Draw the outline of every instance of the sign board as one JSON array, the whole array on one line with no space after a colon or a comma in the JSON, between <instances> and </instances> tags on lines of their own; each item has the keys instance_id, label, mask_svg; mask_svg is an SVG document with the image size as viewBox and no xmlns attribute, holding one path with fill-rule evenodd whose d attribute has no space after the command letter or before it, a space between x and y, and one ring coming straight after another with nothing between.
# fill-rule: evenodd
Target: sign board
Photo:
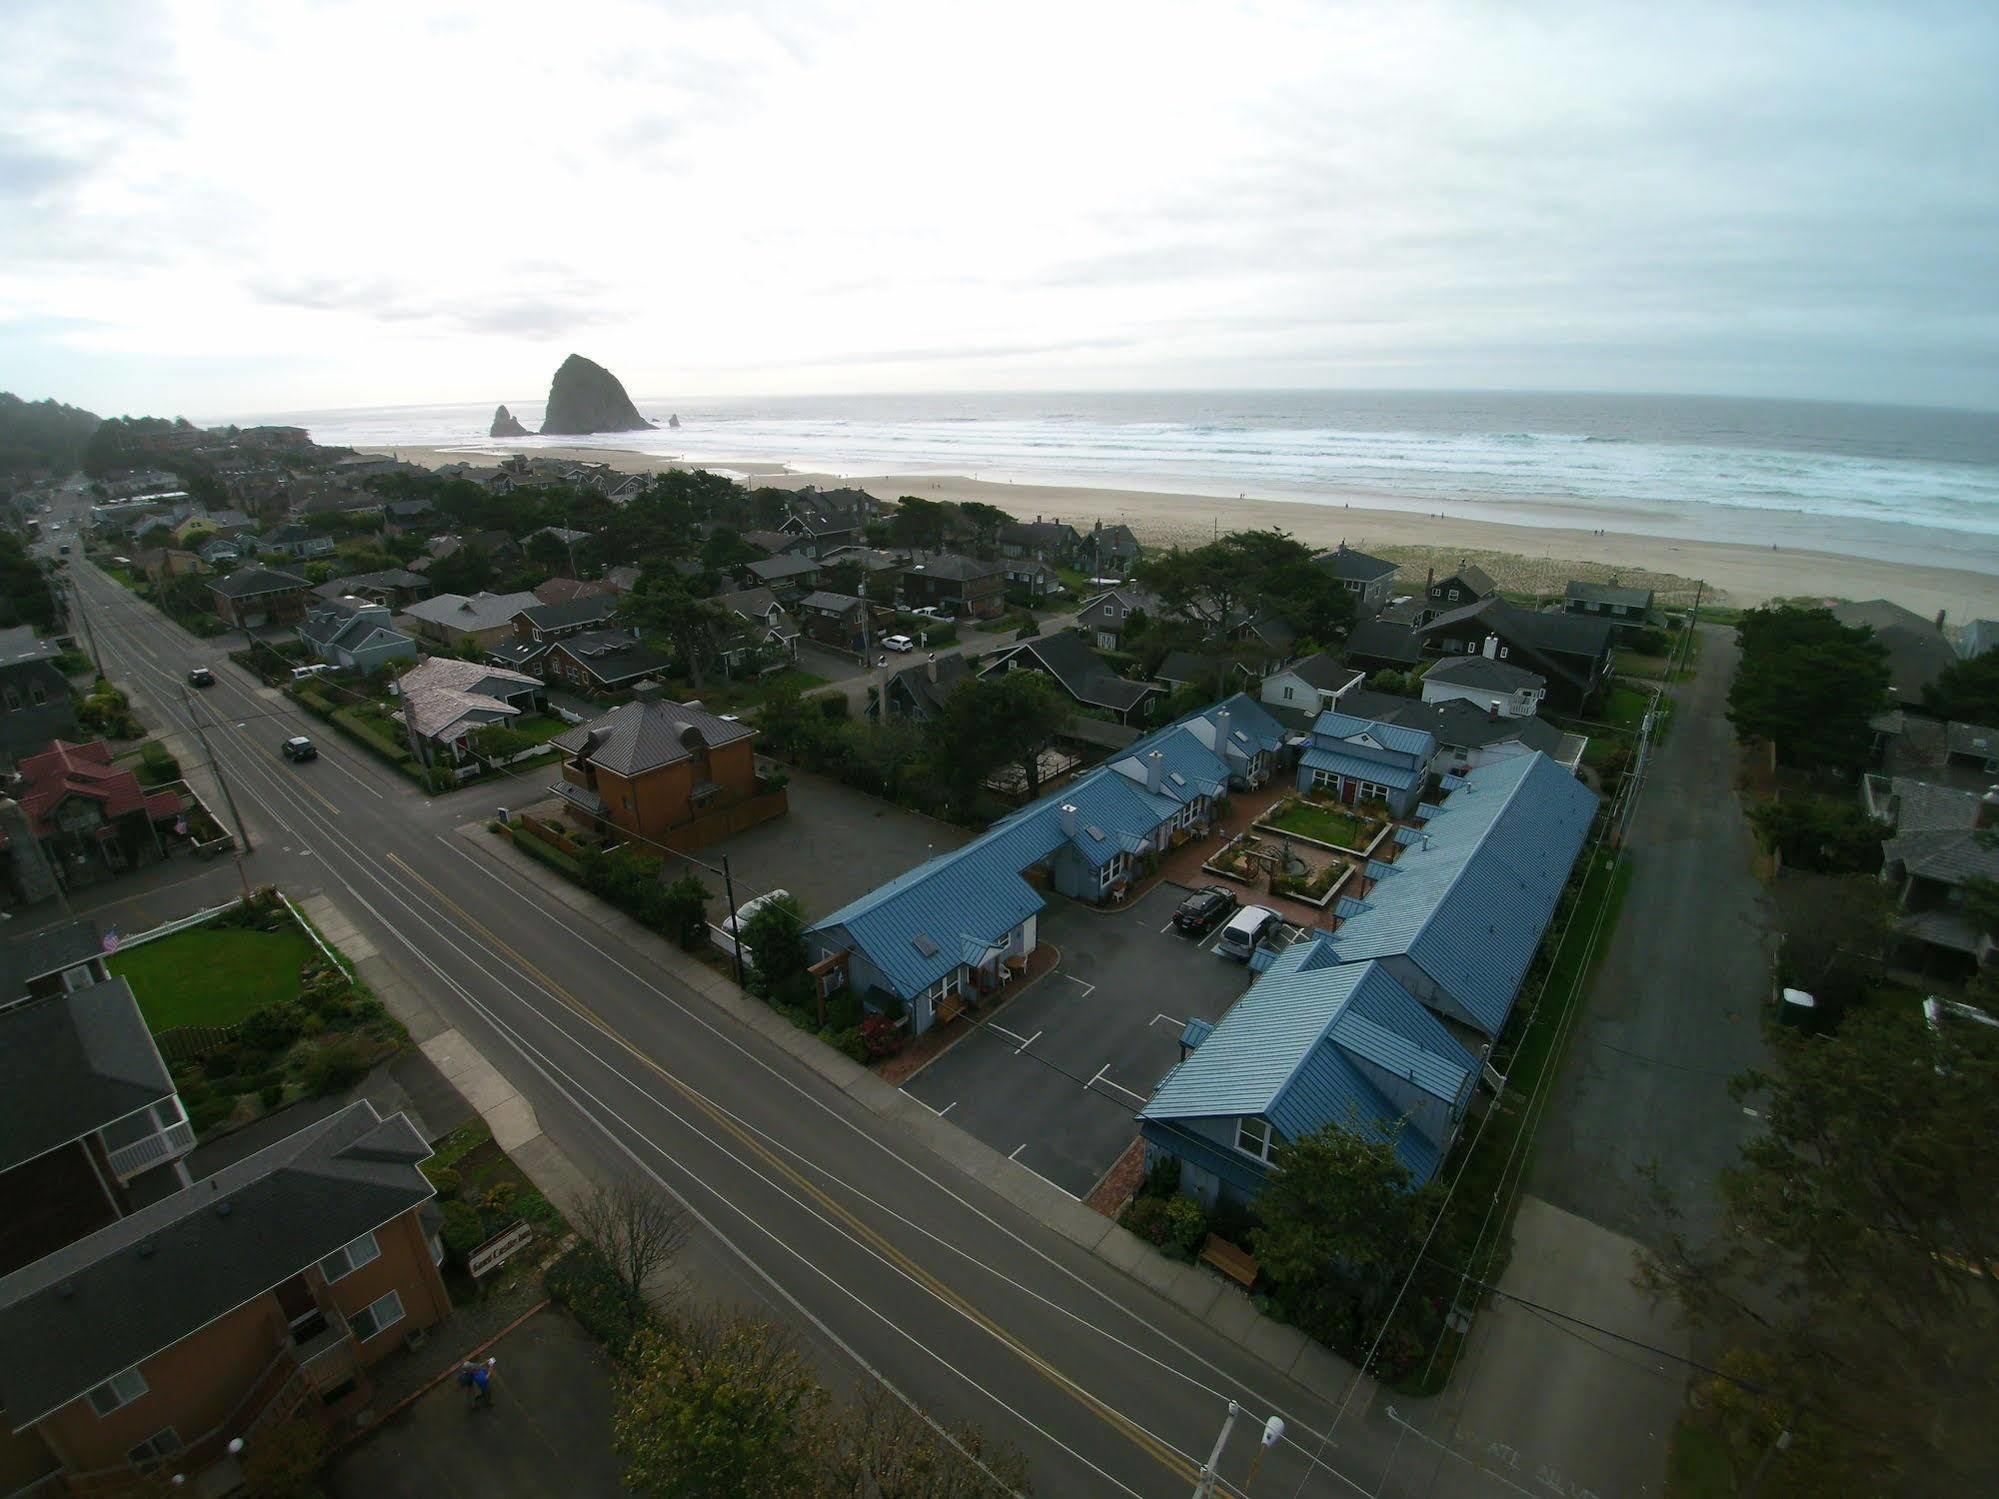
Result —
<instances>
[{"instance_id":1,"label":"sign board","mask_svg":"<svg viewBox=\"0 0 1999 1499\"><path fill-rule=\"evenodd\" d=\"M496 1269L515 1253L532 1241L533 1231L531 1224L521 1221L511 1226L471 1251L467 1258L467 1269L476 1280Z\"/></svg>"}]
</instances>

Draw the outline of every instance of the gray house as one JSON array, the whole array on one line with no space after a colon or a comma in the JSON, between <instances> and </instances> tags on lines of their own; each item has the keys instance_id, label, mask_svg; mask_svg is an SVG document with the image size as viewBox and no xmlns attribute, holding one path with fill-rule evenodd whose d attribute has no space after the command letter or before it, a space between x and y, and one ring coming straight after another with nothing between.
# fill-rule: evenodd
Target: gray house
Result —
<instances>
[{"instance_id":1,"label":"gray house","mask_svg":"<svg viewBox=\"0 0 1999 1499\"><path fill-rule=\"evenodd\" d=\"M382 604L351 596L312 602L297 629L298 638L319 659L334 666L368 672L395 661L413 661L418 654L415 639L393 628L391 609Z\"/></svg>"},{"instance_id":2,"label":"gray house","mask_svg":"<svg viewBox=\"0 0 1999 1499\"><path fill-rule=\"evenodd\" d=\"M75 737L76 722L67 679L55 664L59 651L53 642L37 638L31 626L21 626L0 631L0 762L38 752L55 739Z\"/></svg>"},{"instance_id":3,"label":"gray house","mask_svg":"<svg viewBox=\"0 0 1999 1499\"><path fill-rule=\"evenodd\" d=\"M1365 619L1377 613L1389 601L1398 569L1397 564L1359 552L1342 543L1336 549L1316 556L1313 560L1332 575L1354 598L1357 618Z\"/></svg>"}]
</instances>

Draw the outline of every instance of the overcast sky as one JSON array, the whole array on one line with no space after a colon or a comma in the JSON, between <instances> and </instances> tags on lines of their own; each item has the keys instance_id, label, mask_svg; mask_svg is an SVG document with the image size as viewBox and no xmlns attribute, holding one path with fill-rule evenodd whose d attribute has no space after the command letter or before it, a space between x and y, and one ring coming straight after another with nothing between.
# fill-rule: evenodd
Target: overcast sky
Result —
<instances>
[{"instance_id":1,"label":"overcast sky","mask_svg":"<svg viewBox=\"0 0 1999 1499\"><path fill-rule=\"evenodd\" d=\"M538 397L568 351L589 353L646 396L1012 388L1419 386L1732 392L1999 407L1999 4L1492 4L946 3L389 3L138 4L9 3L0 81L0 388L118 411L218 415L306 408Z\"/></svg>"}]
</instances>

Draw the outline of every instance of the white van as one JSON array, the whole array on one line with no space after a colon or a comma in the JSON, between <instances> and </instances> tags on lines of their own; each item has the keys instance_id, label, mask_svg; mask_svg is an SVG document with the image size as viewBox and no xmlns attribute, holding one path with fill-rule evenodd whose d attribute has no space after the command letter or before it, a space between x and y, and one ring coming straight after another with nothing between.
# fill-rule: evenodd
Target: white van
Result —
<instances>
[{"instance_id":1,"label":"white van","mask_svg":"<svg viewBox=\"0 0 1999 1499\"><path fill-rule=\"evenodd\" d=\"M334 669L329 665L324 663L317 663L297 668L291 670L291 681L296 682L319 676L329 672Z\"/></svg>"},{"instance_id":2,"label":"white van","mask_svg":"<svg viewBox=\"0 0 1999 1499\"><path fill-rule=\"evenodd\" d=\"M1215 952L1247 962L1258 946L1270 939L1281 924L1281 917L1271 909L1255 905L1244 905L1230 920L1215 943Z\"/></svg>"}]
</instances>

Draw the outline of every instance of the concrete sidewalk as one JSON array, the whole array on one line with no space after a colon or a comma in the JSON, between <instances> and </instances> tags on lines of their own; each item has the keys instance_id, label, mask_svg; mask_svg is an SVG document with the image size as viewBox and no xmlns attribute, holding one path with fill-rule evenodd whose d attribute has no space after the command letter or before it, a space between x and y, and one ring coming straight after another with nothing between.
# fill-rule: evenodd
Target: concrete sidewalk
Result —
<instances>
[{"instance_id":1,"label":"concrete sidewalk","mask_svg":"<svg viewBox=\"0 0 1999 1499\"><path fill-rule=\"evenodd\" d=\"M1244 1291L1203 1267L1175 1262L1026 1168L941 1119L930 1108L792 1023L715 971L490 832L483 823L465 823L455 833L469 851L501 868L509 879L532 885L588 923L647 954L655 965L726 1018L754 1032L877 1115L896 1122L916 1142L1046 1226L1161 1295L1220 1334L1327 1400L1342 1401L1356 1375L1351 1365L1298 1331L1262 1316ZM1363 1377L1348 1414L1362 1415L1375 1398L1375 1382Z\"/></svg>"}]
</instances>

